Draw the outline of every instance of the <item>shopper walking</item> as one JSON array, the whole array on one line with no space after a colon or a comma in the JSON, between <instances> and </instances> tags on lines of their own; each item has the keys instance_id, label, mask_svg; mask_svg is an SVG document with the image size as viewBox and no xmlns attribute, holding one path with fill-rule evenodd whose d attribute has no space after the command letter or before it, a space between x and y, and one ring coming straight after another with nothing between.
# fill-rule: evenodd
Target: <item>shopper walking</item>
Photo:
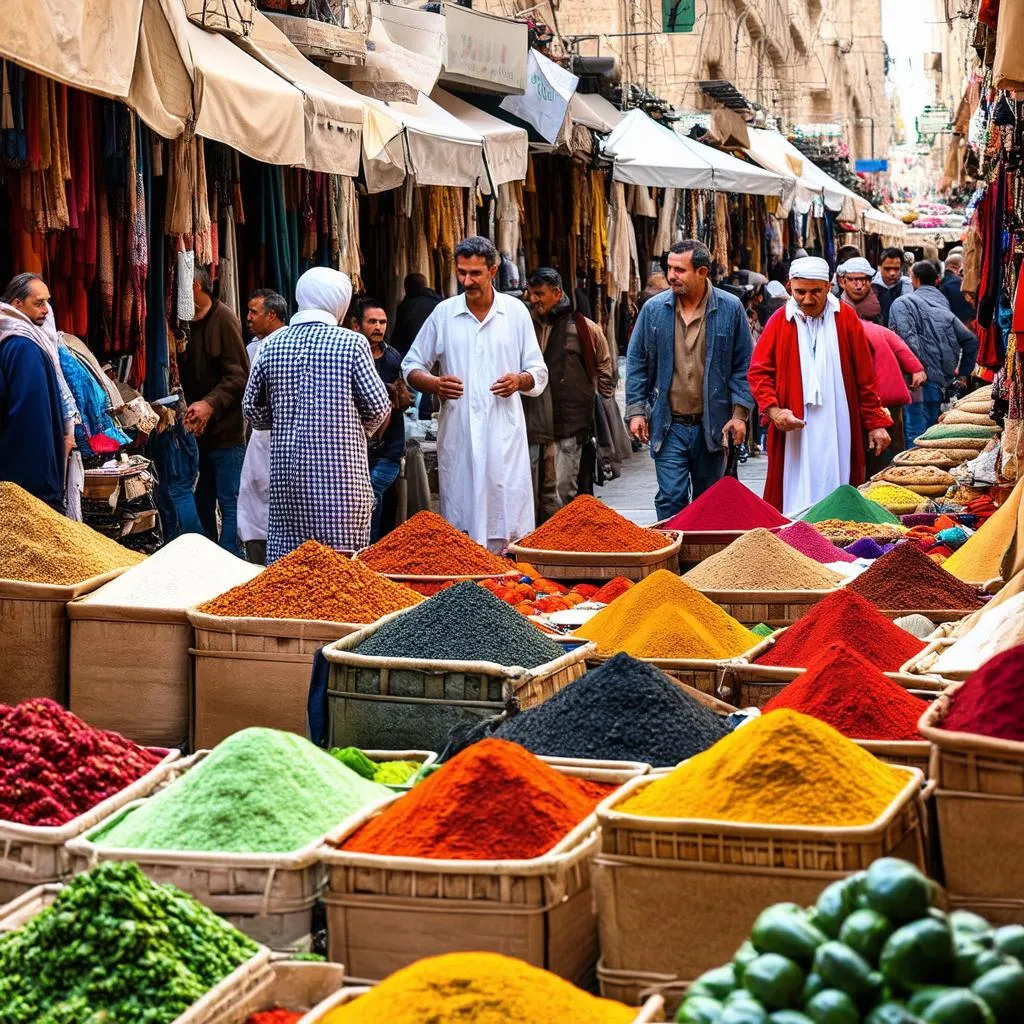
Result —
<instances>
[{"instance_id":1,"label":"shopper walking","mask_svg":"<svg viewBox=\"0 0 1024 1024\"><path fill-rule=\"evenodd\" d=\"M373 501L367 458L367 439L387 422L391 406L385 387L375 369L368 341L360 335L339 326L350 302L353 287L345 273L318 266L302 275L296 285L297 312L286 327L267 339L256 358L243 399L244 412L254 429L271 430L270 487L267 557L269 565L309 539L343 551L357 549L368 544Z\"/></svg>"},{"instance_id":2,"label":"shopper walking","mask_svg":"<svg viewBox=\"0 0 1024 1024\"><path fill-rule=\"evenodd\" d=\"M407 354L421 328L435 308L442 300L440 295L428 286L427 278L421 273L413 273L406 276L404 283L404 296L397 308L395 324L390 345L403 357Z\"/></svg>"},{"instance_id":3,"label":"shopper walking","mask_svg":"<svg viewBox=\"0 0 1024 1024\"><path fill-rule=\"evenodd\" d=\"M650 446L659 488L654 501L659 519L671 517L724 475L728 442L740 445L746 437L746 420L753 403L746 376L752 348L750 331L744 307L735 296L712 286L708 278L712 257L706 245L694 239L673 243L666 260L670 290L650 298L637 319L628 347L625 415L632 437Z\"/></svg>"},{"instance_id":4,"label":"shopper walking","mask_svg":"<svg viewBox=\"0 0 1024 1024\"><path fill-rule=\"evenodd\" d=\"M957 377L967 378L974 369L978 348L978 338L953 314L947 299L938 289L938 271L931 261L920 261L913 266L911 275L914 291L894 301L890 317L890 326L908 345L923 365L927 378L912 402L904 410L906 443L911 446L918 436L937 422L947 390Z\"/></svg>"},{"instance_id":5,"label":"shopper walking","mask_svg":"<svg viewBox=\"0 0 1024 1024\"><path fill-rule=\"evenodd\" d=\"M967 298L963 295L962 288L964 265L962 253L954 252L946 257L943 276L939 288L950 304L950 309L961 322L970 328L976 317L976 309Z\"/></svg>"},{"instance_id":6,"label":"shopper walking","mask_svg":"<svg viewBox=\"0 0 1024 1024\"><path fill-rule=\"evenodd\" d=\"M248 560L256 564L266 565L270 485L270 430L251 430L241 472L238 505L238 532ZM287 300L271 289L263 288L253 292L247 304L247 324L253 339L246 347L251 366L267 338L287 325Z\"/></svg>"},{"instance_id":7,"label":"shopper walking","mask_svg":"<svg viewBox=\"0 0 1024 1024\"><path fill-rule=\"evenodd\" d=\"M209 271L197 265L193 284L195 311L189 339L177 360L182 389L188 406L184 418L184 428L196 437L199 454L199 475L195 490L195 504L205 535L218 542L217 510L220 514L219 544L231 552L239 551L237 531L237 504L245 446L245 428L241 405L249 364L242 337L240 322L226 305L213 297Z\"/></svg>"},{"instance_id":8,"label":"shopper walking","mask_svg":"<svg viewBox=\"0 0 1024 1024\"><path fill-rule=\"evenodd\" d=\"M871 352L861 322L853 309L830 293L830 268L825 260L807 256L793 261L790 272L792 296L785 308L773 315L758 341L750 363L749 378L752 393L769 427L767 444L769 461L764 498L788 515L798 515L842 484L860 484L866 479L864 434L871 452L880 453L891 443L887 428L892 423L877 395Z\"/></svg>"},{"instance_id":9,"label":"shopper walking","mask_svg":"<svg viewBox=\"0 0 1024 1024\"><path fill-rule=\"evenodd\" d=\"M536 339L529 312L521 301L495 291L494 281L500 259L497 250L488 239L476 235L459 242L455 249L456 271L463 293L440 303L425 322L401 367L411 388L437 396L441 403L437 440L441 514L456 527L495 552L529 532L536 524L525 420L520 395L535 397L543 393L549 374Z\"/></svg>"},{"instance_id":10,"label":"shopper walking","mask_svg":"<svg viewBox=\"0 0 1024 1024\"><path fill-rule=\"evenodd\" d=\"M837 271L841 300L851 306L862 321L881 324L883 318L881 304L878 293L871 283L876 272L868 260L862 257L854 257L840 264Z\"/></svg>"},{"instance_id":11,"label":"shopper walking","mask_svg":"<svg viewBox=\"0 0 1024 1024\"><path fill-rule=\"evenodd\" d=\"M527 279L527 299L532 310L538 343L549 373L548 387L538 398L523 398L538 522L544 521L576 497L581 459L585 444L594 434L595 398L599 394L604 398L612 398L615 392L614 370L607 340L599 325L573 309L559 272L551 268L538 268Z\"/></svg>"},{"instance_id":12,"label":"shopper walking","mask_svg":"<svg viewBox=\"0 0 1024 1024\"><path fill-rule=\"evenodd\" d=\"M888 327L891 307L894 301L901 296L911 294L912 284L909 278L904 275L904 256L902 250L894 247L882 251L878 268L873 280L873 287L879 300L882 324Z\"/></svg>"}]
</instances>

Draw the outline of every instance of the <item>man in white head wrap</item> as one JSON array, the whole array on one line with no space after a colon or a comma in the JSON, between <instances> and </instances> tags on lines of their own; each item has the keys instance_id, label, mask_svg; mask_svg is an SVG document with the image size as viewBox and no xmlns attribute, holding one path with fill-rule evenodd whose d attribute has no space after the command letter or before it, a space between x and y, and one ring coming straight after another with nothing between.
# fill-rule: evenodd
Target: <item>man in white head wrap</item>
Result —
<instances>
[{"instance_id":1,"label":"man in white head wrap","mask_svg":"<svg viewBox=\"0 0 1024 1024\"><path fill-rule=\"evenodd\" d=\"M387 420L392 406L386 388L376 372L367 338L339 326L351 299L352 285L346 274L320 266L304 273L296 285L297 312L288 325L266 339L253 364L243 400L243 411L254 429L270 431L270 489L266 563L270 564L310 539L339 550L354 550L368 544L374 498L367 463L367 441Z\"/></svg>"},{"instance_id":2,"label":"man in white head wrap","mask_svg":"<svg viewBox=\"0 0 1024 1024\"><path fill-rule=\"evenodd\" d=\"M830 269L827 261L813 256L793 260L790 271L791 297L783 311L771 318L755 347L748 376L753 395L768 426L769 465L764 498L788 515L795 515L810 507L840 485L862 483L865 478L865 430L870 450L880 452L889 444L890 417L881 405L877 393L871 352L857 313L830 293Z\"/></svg>"}]
</instances>

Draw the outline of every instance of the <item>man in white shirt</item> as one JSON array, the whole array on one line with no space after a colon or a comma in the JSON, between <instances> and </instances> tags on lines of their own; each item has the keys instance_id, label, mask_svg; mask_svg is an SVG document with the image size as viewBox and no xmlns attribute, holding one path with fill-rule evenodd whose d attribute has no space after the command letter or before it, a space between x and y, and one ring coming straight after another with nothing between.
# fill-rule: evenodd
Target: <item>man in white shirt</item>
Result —
<instances>
[{"instance_id":1,"label":"man in white shirt","mask_svg":"<svg viewBox=\"0 0 1024 1024\"><path fill-rule=\"evenodd\" d=\"M549 376L528 310L520 300L498 293L493 286L500 256L489 239L474 236L461 241L455 248L456 272L464 293L439 303L423 325L401 367L411 388L436 395L441 401L438 434L438 458L441 514L452 524L495 552L534 529L535 517L531 470L521 393L534 398L544 391ZM431 372L438 363L440 374Z\"/></svg>"}]
</instances>

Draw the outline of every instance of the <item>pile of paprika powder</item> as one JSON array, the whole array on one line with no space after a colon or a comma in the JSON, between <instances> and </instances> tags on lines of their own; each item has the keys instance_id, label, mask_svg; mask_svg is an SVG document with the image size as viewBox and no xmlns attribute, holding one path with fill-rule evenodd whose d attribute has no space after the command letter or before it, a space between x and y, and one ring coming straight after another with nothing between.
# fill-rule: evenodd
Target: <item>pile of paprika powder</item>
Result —
<instances>
[{"instance_id":1,"label":"pile of paprika powder","mask_svg":"<svg viewBox=\"0 0 1024 1024\"><path fill-rule=\"evenodd\" d=\"M613 787L562 775L517 744L489 737L463 750L399 800L388 806L342 844L345 851L392 856L455 860L531 859L543 855L586 818Z\"/></svg>"},{"instance_id":2,"label":"pile of paprika powder","mask_svg":"<svg viewBox=\"0 0 1024 1024\"><path fill-rule=\"evenodd\" d=\"M1024 743L1024 645L1018 645L1002 652L991 659L969 676L953 698L952 707L941 724L940 728Z\"/></svg>"},{"instance_id":3,"label":"pile of paprika powder","mask_svg":"<svg viewBox=\"0 0 1024 1024\"><path fill-rule=\"evenodd\" d=\"M562 508L540 527L517 542L521 547L534 550L601 553L635 553L656 551L671 545L670 536L636 525L594 497L585 494L579 496Z\"/></svg>"},{"instance_id":4,"label":"pile of paprika powder","mask_svg":"<svg viewBox=\"0 0 1024 1024\"><path fill-rule=\"evenodd\" d=\"M53 827L67 823L122 790L152 770L159 762L162 755L141 747L117 733L93 728L49 698L31 698L14 706L0 705L0 819L32 826Z\"/></svg>"}]
</instances>

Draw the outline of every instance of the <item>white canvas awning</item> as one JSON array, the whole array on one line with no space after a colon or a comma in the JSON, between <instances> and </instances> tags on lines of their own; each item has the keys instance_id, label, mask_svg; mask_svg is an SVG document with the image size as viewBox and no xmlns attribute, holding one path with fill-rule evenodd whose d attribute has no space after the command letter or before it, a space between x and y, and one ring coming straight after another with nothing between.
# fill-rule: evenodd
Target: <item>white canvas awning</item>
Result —
<instances>
[{"instance_id":1,"label":"white canvas awning","mask_svg":"<svg viewBox=\"0 0 1024 1024\"><path fill-rule=\"evenodd\" d=\"M872 206L863 212L863 231L881 236L888 245L903 245L906 234L906 225L895 217Z\"/></svg>"},{"instance_id":2,"label":"white canvas awning","mask_svg":"<svg viewBox=\"0 0 1024 1024\"><path fill-rule=\"evenodd\" d=\"M525 180L528 166L529 144L527 131L500 119L439 88L435 88L430 98L450 114L482 136L485 156L491 184L495 187L509 182Z\"/></svg>"},{"instance_id":3,"label":"white canvas awning","mask_svg":"<svg viewBox=\"0 0 1024 1024\"><path fill-rule=\"evenodd\" d=\"M255 12L249 36L234 38L236 45L299 90L303 96L305 128L305 167L311 170L354 177L359 173L361 128L363 119L364 103L358 94L333 78L306 58L272 22L261 13Z\"/></svg>"},{"instance_id":4,"label":"white canvas awning","mask_svg":"<svg viewBox=\"0 0 1024 1024\"><path fill-rule=\"evenodd\" d=\"M486 179L484 160L484 138L480 133L453 116L427 96L418 94L416 103L389 102L364 97L367 110L363 133L364 168L368 190L373 193L396 188L411 174L417 185L427 185L471 187Z\"/></svg>"},{"instance_id":5,"label":"white canvas awning","mask_svg":"<svg viewBox=\"0 0 1024 1024\"><path fill-rule=\"evenodd\" d=\"M236 46L227 36L207 31L187 20L182 0L145 0L138 45L128 101L151 128L164 137L175 138L184 133L187 124L193 123L197 135L228 145L257 160L272 164L303 165L306 156L304 96L297 88Z\"/></svg>"},{"instance_id":6,"label":"white canvas awning","mask_svg":"<svg viewBox=\"0 0 1024 1024\"><path fill-rule=\"evenodd\" d=\"M578 77L537 51L531 48L528 55L526 71L526 86L524 94L506 96L501 102L500 107L534 128L541 138L551 145L567 140L568 108L579 81Z\"/></svg>"},{"instance_id":7,"label":"white canvas awning","mask_svg":"<svg viewBox=\"0 0 1024 1024\"><path fill-rule=\"evenodd\" d=\"M569 107L569 115L572 121L601 134L608 134L620 123L624 115L622 111L616 108L600 94L582 94L577 92L573 94Z\"/></svg>"},{"instance_id":8,"label":"white canvas awning","mask_svg":"<svg viewBox=\"0 0 1024 1024\"><path fill-rule=\"evenodd\" d=\"M707 189L742 193L784 196L793 189L792 177L770 172L747 164L731 156L681 136L655 121L642 111L635 109L627 113L605 141L603 147L605 155L613 159L613 179L627 183L670 188Z\"/></svg>"}]
</instances>

